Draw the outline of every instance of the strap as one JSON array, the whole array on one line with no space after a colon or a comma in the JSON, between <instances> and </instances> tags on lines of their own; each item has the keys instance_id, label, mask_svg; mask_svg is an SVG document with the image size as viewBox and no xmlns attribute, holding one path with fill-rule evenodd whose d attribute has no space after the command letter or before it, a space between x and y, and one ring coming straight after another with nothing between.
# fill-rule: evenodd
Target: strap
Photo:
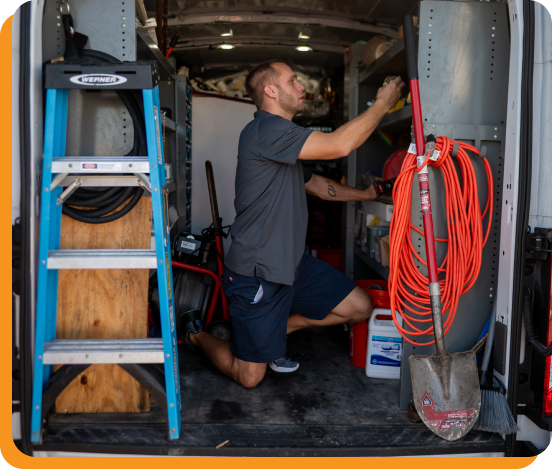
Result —
<instances>
[{"instance_id":1,"label":"strap","mask_svg":"<svg viewBox=\"0 0 552 469\"><path fill-rule=\"evenodd\" d=\"M65 44L64 61L81 62L83 58L83 52L88 40L88 36L75 31L73 25L73 17L69 14L62 15L62 20L65 31Z\"/></svg>"}]
</instances>

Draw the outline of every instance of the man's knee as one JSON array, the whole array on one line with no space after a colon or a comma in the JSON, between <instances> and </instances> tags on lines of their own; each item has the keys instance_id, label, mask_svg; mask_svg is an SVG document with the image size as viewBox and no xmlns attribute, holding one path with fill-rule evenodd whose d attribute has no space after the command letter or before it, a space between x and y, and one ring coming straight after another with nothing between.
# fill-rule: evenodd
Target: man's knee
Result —
<instances>
[{"instance_id":1,"label":"man's knee","mask_svg":"<svg viewBox=\"0 0 552 469\"><path fill-rule=\"evenodd\" d=\"M245 377L240 377L239 384L246 388L253 388L257 386L262 380L264 376L243 376Z\"/></svg>"},{"instance_id":2,"label":"man's knee","mask_svg":"<svg viewBox=\"0 0 552 469\"><path fill-rule=\"evenodd\" d=\"M359 322L368 319L371 315L373 310L373 306L371 297L368 293L363 290L359 288L359 293L357 301L355 302L355 306L354 317L353 322Z\"/></svg>"},{"instance_id":3,"label":"man's knee","mask_svg":"<svg viewBox=\"0 0 552 469\"><path fill-rule=\"evenodd\" d=\"M261 382L265 375L266 371L266 364L256 364L251 363L250 366L244 367L246 368L240 371L236 379L237 382L246 388L254 388Z\"/></svg>"}]
</instances>

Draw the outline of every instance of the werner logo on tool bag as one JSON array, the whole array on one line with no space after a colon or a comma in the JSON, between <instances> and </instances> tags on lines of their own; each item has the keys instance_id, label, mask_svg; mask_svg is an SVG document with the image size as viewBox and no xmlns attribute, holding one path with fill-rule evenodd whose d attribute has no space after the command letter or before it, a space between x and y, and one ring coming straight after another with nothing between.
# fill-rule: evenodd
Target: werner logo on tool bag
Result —
<instances>
[{"instance_id":1,"label":"werner logo on tool bag","mask_svg":"<svg viewBox=\"0 0 552 469\"><path fill-rule=\"evenodd\" d=\"M72 83L89 86L112 86L122 84L126 82L127 78L118 75L106 74L82 74L71 77L70 80Z\"/></svg>"}]
</instances>

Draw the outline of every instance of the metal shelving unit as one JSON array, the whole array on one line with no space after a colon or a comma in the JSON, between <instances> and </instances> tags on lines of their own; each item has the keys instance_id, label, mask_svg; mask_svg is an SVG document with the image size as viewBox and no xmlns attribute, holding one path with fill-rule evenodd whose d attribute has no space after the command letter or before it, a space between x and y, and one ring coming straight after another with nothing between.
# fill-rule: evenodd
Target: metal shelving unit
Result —
<instances>
[{"instance_id":1,"label":"metal shelving unit","mask_svg":"<svg viewBox=\"0 0 552 469\"><path fill-rule=\"evenodd\" d=\"M167 117L165 117L164 120L164 124L167 131L175 132L177 127L175 122L171 119Z\"/></svg>"},{"instance_id":2,"label":"metal shelving unit","mask_svg":"<svg viewBox=\"0 0 552 469\"><path fill-rule=\"evenodd\" d=\"M177 232L191 230L191 196L192 192L191 181L191 90L187 76L176 75L176 71L165 58L160 50L148 33L143 27L136 26L136 51L138 60L154 60L158 65L161 79L160 90L161 108L168 108L171 112L171 117L163 117L162 122L164 126L165 140L165 152L166 160L171 166L171 177L168 184L173 190L169 195L169 205L174 207L179 217L171 231L173 235Z\"/></svg>"},{"instance_id":3,"label":"metal shelving unit","mask_svg":"<svg viewBox=\"0 0 552 469\"><path fill-rule=\"evenodd\" d=\"M387 70L391 70L392 68L404 70L406 71L406 66L404 60L404 38L400 38L396 44L387 51L378 59L359 73L357 80L359 85L366 85L373 81L376 75L379 79L379 75L386 73Z\"/></svg>"},{"instance_id":4,"label":"metal shelving unit","mask_svg":"<svg viewBox=\"0 0 552 469\"><path fill-rule=\"evenodd\" d=\"M355 256L362 261L379 275L386 280L388 279L389 275L389 269L381 264L364 252L357 246L355 246L354 251Z\"/></svg>"},{"instance_id":5,"label":"metal shelving unit","mask_svg":"<svg viewBox=\"0 0 552 469\"><path fill-rule=\"evenodd\" d=\"M407 129L411 125L412 117L412 107L408 105L398 110L388 114L384 117L378 126L379 129L392 130L394 128Z\"/></svg>"},{"instance_id":6,"label":"metal shelving unit","mask_svg":"<svg viewBox=\"0 0 552 469\"><path fill-rule=\"evenodd\" d=\"M404 40L402 37L394 46L368 67L362 68L362 57L365 45L352 45L352 57L350 73L350 94L351 98L349 119L352 119L368 109L368 103L373 100L386 77L391 76L400 76L406 79L406 59L404 49ZM357 186L361 187L361 175L368 171L381 170L386 159L392 152L399 149L398 141L399 135L410 134L412 121L412 109L410 105L406 106L385 116L377 127L378 131L371 136L368 141L352 153L347 160L345 170L348 181ZM346 217L344 256L346 263L346 272L352 279L355 271L355 262L362 262L374 272L387 279L389 271L383 266L354 246L354 214L358 204L354 202L347 202L345 210ZM381 139L381 132L394 141L391 147ZM408 94L408 85L403 93L405 98Z\"/></svg>"},{"instance_id":7,"label":"metal shelving unit","mask_svg":"<svg viewBox=\"0 0 552 469\"><path fill-rule=\"evenodd\" d=\"M172 66L165 58L157 45L152 39L144 27L136 26L136 56L140 58L139 60L153 60L158 63L160 76L163 81L172 79L176 73L175 69Z\"/></svg>"}]
</instances>

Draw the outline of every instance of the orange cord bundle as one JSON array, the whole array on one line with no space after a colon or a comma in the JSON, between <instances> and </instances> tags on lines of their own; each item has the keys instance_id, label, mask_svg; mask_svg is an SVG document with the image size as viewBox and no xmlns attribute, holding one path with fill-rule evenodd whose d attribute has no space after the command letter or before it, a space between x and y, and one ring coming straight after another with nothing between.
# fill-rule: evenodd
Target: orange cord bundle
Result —
<instances>
[{"instance_id":1,"label":"orange cord bundle","mask_svg":"<svg viewBox=\"0 0 552 469\"><path fill-rule=\"evenodd\" d=\"M440 283L443 316L448 312L443 324L444 334L448 332L454 320L460 296L472 287L479 274L483 248L488 238L491 226L493 205L493 186L492 171L486 158L482 159L485 165L488 187L488 197L483 213L480 209L475 172L467 151L480 155L479 150L469 144L453 141L446 137L437 137L436 150L440 152L440 157L435 161L430 160L428 154L421 168L416 168L416 155L408 152L393 190L394 210L390 230L390 269L389 284L390 306L394 321L403 338L413 345L424 346L434 344L434 340L423 343L415 342L406 336L433 335L433 327L427 277L421 274L415 264L415 259L427 266L426 262L419 256L411 241L411 229L423 236L423 232L411 223L412 180L415 174L428 164L440 168L444 177L448 239L434 238L438 242L448 242L448 252L438 272L446 274ZM460 144L457 156L463 184L459 180L451 155L454 143ZM489 213L486 235L483 239L482 219ZM401 327L396 318L398 312L405 322L412 330ZM432 195L434 199L440 195L433 190Z\"/></svg>"}]
</instances>

